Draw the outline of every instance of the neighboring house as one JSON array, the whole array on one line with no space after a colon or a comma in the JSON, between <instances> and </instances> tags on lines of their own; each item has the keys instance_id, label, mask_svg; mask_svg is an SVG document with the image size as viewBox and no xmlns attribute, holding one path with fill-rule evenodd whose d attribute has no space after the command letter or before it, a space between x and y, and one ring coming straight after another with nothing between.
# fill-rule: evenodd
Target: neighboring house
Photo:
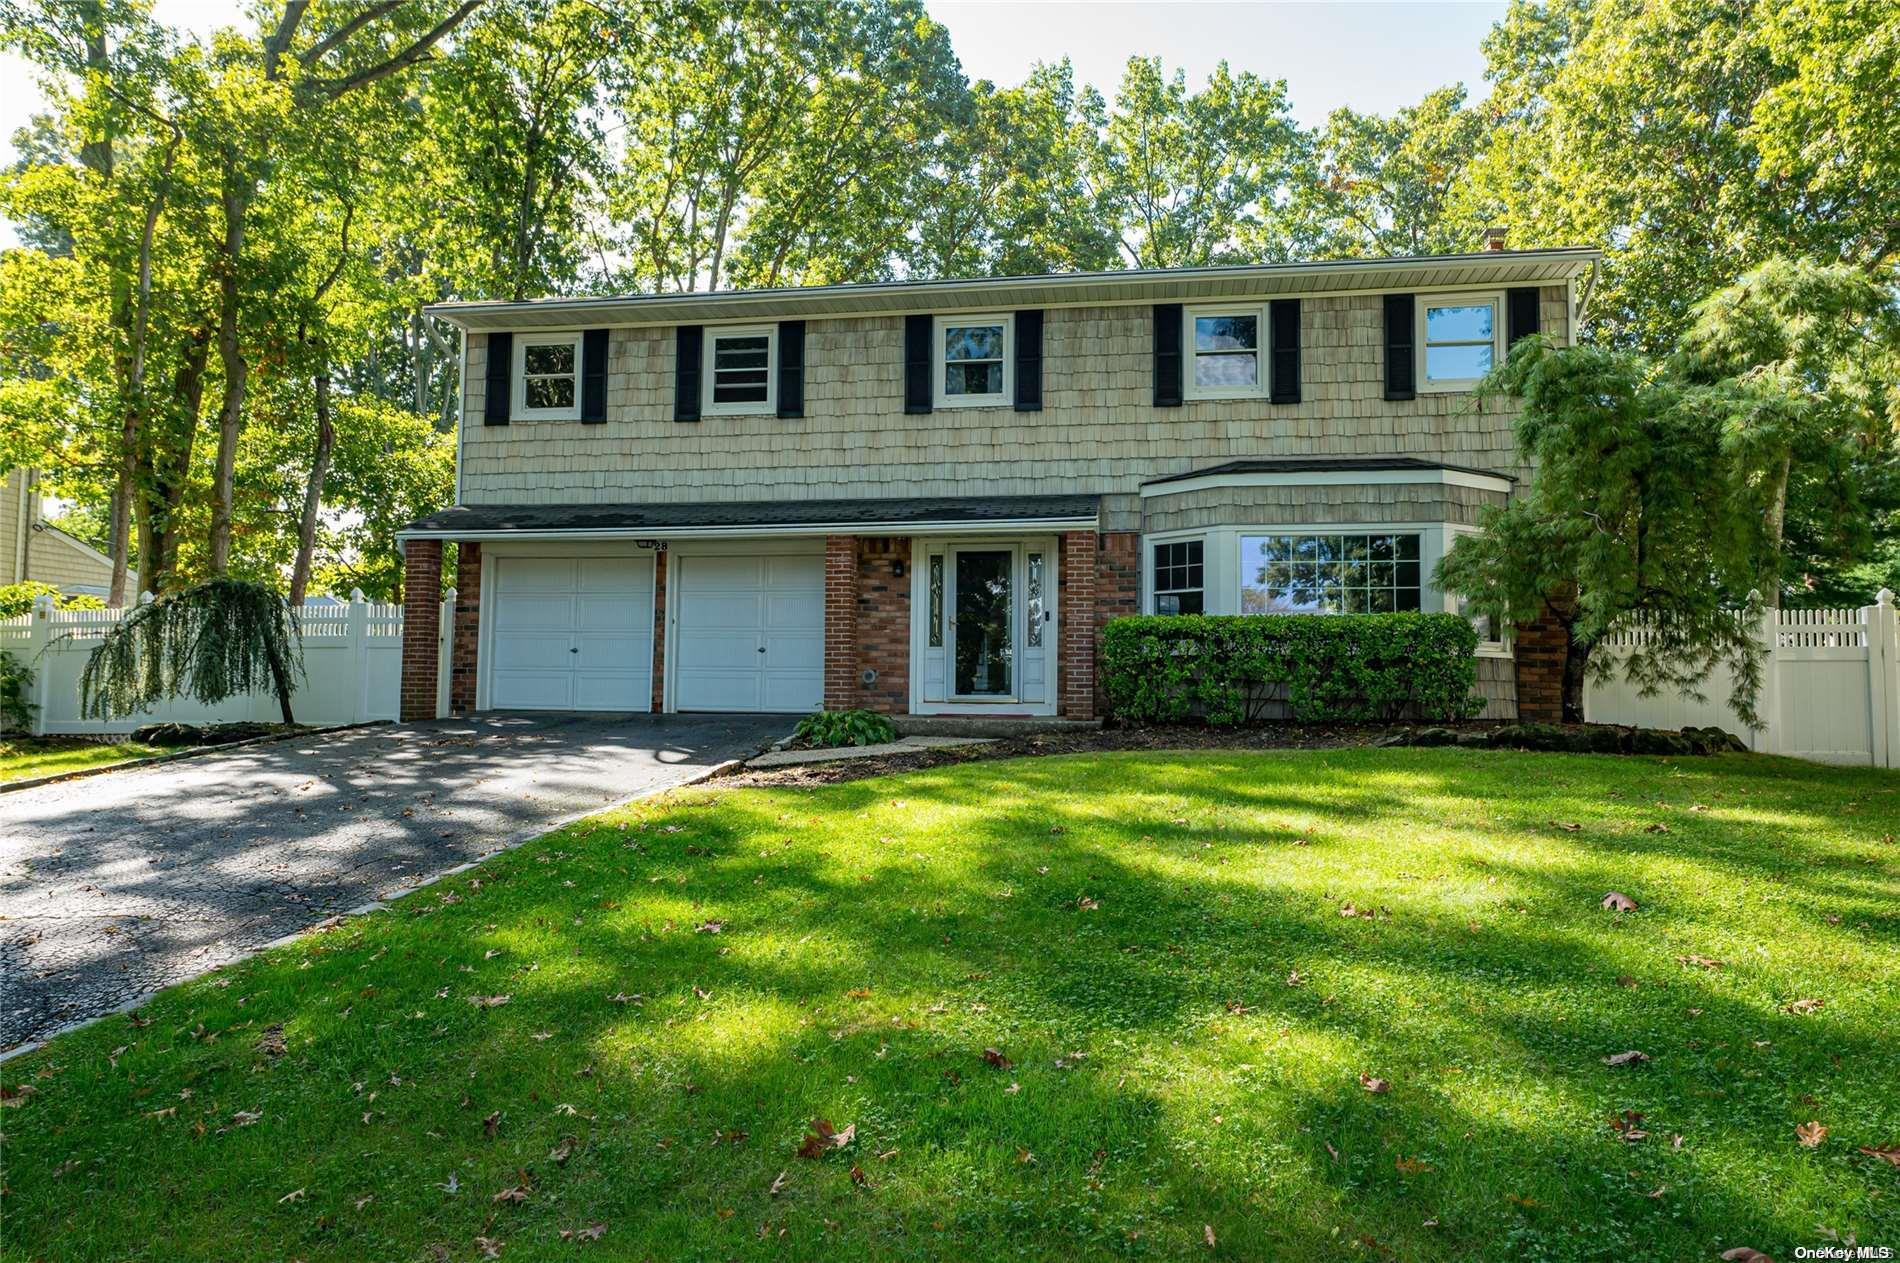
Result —
<instances>
[{"instance_id":1,"label":"neighboring house","mask_svg":"<svg viewBox=\"0 0 1900 1263\"><path fill-rule=\"evenodd\" d=\"M1431 257L438 306L465 333L458 503L406 527L405 718L434 715L441 544L459 543L451 709L810 711L859 707L905 714L1092 717L1100 713L1096 659L1101 624L1126 613L1451 609L1430 576L1447 545L1522 481L1508 400L1478 401L1471 388L1514 338L1536 330L1569 342L1598 252L1562 249ZM1479 675L1494 714L1556 715L1557 681L1536 629L1519 629L1517 641L1485 644Z\"/></svg>"},{"instance_id":2,"label":"neighboring house","mask_svg":"<svg viewBox=\"0 0 1900 1263\"><path fill-rule=\"evenodd\" d=\"M43 520L37 472L17 468L0 479L0 586L33 580L57 585L66 594L109 595L112 559L96 549ZM130 596L137 593L137 574L128 572L127 591Z\"/></svg>"}]
</instances>

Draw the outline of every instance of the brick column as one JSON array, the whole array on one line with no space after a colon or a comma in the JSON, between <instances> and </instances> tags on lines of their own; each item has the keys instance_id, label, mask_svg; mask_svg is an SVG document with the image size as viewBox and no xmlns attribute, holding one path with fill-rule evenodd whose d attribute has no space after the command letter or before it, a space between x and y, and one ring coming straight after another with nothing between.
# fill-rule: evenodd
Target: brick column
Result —
<instances>
[{"instance_id":1,"label":"brick column","mask_svg":"<svg viewBox=\"0 0 1900 1263\"><path fill-rule=\"evenodd\" d=\"M1099 537L1096 579L1096 660L1099 664L1106 624L1112 619L1135 615L1140 613L1140 536L1138 532L1103 532ZM1109 711L1103 673L1096 669L1096 713L1106 715Z\"/></svg>"},{"instance_id":2,"label":"brick column","mask_svg":"<svg viewBox=\"0 0 1900 1263\"><path fill-rule=\"evenodd\" d=\"M855 706L885 714L903 714L909 710L910 620L910 579L911 540L905 537L861 537L857 540L858 588L854 690ZM876 679L868 686L862 683L862 671L868 668L876 672Z\"/></svg>"},{"instance_id":3,"label":"brick column","mask_svg":"<svg viewBox=\"0 0 1900 1263\"><path fill-rule=\"evenodd\" d=\"M404 615L399 697L399 718L403 723L436 718L441 590L441 542L436 540L409 540L404 547Z\"/></svg>"},{"instance_id":4,"label":"brick column","mask_svg":"<svg viewBox=\"0 0 1900 1263\"><path fill-rule=\"evenodd\" d=\"M480 543L465 542L458 545L457 554L455 619L451 647L450 712L456 715L468 715L475 711L477 690L482 561Z\"/></svg>"},{"instance_id":5,"label":"brick column","mask_svg":"<svg viewBox=\"0 0 1900 1263\"><path fill-rule=\"evenodd\" d=\"M823 699L826 710L847 710L856 706L858 693L857 662L857 636L859 581L856 536L826 536L825 557L825 578Z\"/></svg>"},{"instance_id":6,"label":"brick column","mask_svg":"<svg viewBox=\"0 0 1900 1263\"><path fill-rule=\"evenodd\" d=\"M655 564L654 574L655 592L654 608L651 703L651 713L660 713L664 710L666 585L668 570L668 553L662 549L654 552Z\"/></svg>"},{"instance_id":7,"label":"brick column","mask_svg":"<svg viewBox=\"0 0 1900 1263\"><path fill-rule=\"evenodd\" d=\"M1568 648L1568 634L1547 608L1536 622L1516 625L1513 640L1516 676L1517 718L1523 721L1557 723L1563 722L1562 693L1564 672Z\"/></svg>"},{"instance_id":8,"label":"brick column","mask_svg":"<svg viewBox=\"0 0 1900 1263\"><path fill-rule=\"evenodd\" d=\"M1071 719L1091 719L1095 716L1098 542L1095 530L1065 532L1061 537L1062 604L1059 611L1058 700L1060 714Z\"/></svg>"}]
</instances>

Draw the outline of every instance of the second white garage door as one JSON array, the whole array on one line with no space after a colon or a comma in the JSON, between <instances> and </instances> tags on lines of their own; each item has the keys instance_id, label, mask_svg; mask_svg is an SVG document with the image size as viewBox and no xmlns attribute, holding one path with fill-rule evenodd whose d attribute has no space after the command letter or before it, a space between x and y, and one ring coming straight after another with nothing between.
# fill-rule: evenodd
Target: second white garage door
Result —
<instances>
[{"instance_id":1,"label":"second white garage door","mask_svg":"<svg viewBox=\"0 0 1900 1263\"><path fill-rule=\"evenodd\" d=\"M493 589L485 601L493 610L488 654L489 705L496 709L647 711L651 704L651 687L654 566L651 557L496 557L489 579Z\"/></svg>"},{"instance_id":2,"label":"second white garage door","mask_svg":"<svg viewBox=\"0 0 1900 1263\"><path fill-rule=\"evenodd\" d=\"M823 616L824 584L822 556L687 556L674 556L678 610L673 639L675 709L686 711L810 712L822 705Z\"/></svg>"}]
</instances>

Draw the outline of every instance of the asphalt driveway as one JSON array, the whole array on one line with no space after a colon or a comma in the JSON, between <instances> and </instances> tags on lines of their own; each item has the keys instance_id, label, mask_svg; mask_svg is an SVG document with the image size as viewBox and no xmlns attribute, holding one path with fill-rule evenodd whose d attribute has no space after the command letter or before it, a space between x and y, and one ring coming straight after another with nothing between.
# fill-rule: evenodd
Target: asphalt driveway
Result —
<instances>
[{"instance_id":1,"label":"asphalt driveway","mask_svg":"<svg viewBox=\"0 0 1900 1263\"><path fill-rule=\"evenodd\" d=\"M517 715L370 728L274 743L0 795L0 1051L237 958L257 946L418 882L567 818L680 783L712 764L750 753L789 731L793 721L783 716Z\"/></svg>"}]
</instances>

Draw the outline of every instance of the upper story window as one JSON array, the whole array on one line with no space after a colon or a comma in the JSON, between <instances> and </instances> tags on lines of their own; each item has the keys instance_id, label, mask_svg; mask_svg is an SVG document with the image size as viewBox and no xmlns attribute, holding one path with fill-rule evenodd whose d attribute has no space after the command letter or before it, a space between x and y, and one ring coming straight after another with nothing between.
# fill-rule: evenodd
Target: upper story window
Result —
<instances>
[{"instance_id":1,"label":"upper story window","mask_svg":"<svg viewBox=\"0 0 1900 1263\"><path fill-rule=\"evenodd\" d=\"M1266 323L1263 308L1257 305L1190 308L1185 312L1184 335L1191 364L1185 394L1190 399L1253 398L1266 395L1266 376L1262 351Z\"/></svg>"},{"instance_id":2,"label":"upper story window","mask_svg":"<svg viewBox=\"0 0 1900 1263\"><path fill-rule=\"evenodd\" d=\"M1421 390L1468 390L1487 374L1501 355L1499 339L1502 330L1501 303L1495 295L1424 296L1418 303L1420 327L1417 341L1422 361L1419 377Z\"/></svg>"},{"instance_id":3,"label":"upper story window","mask_svg":"<svg viewBox=\"0 0 1900 1263\"><path fill-rule=\"evenodd\" d=\"M1418 611L1421 607L1421 570L1420 535L1413 533L1304 534L1248 535L1240 539L1242 614L1294 613L1355 614Z\"/></svg>"},{"instance_id":4,"label":"upper story window","mask_svg":"<svg viewBox=\"0 0 1900 1263\"><path fill-rule=\"evenodd\" d=\"M740 328L708 328L705 351L707 370L704 374L702 409L703 415L740 415L776 411L776 336L772 325Z\"/></svg>"},{"instance_id":5,"label":"upper story window","mask_svg":"<svg viewBox=\"0 0 1900 1263\"><path fill-rule=\"evenodd\" d=\"M577 420L580 415L579 375L581 358L582 333L553 335L516 335L514 341L513 389L514 393L512 416L525 420Z\"/></svg>"},{"instance_id":6,"label":"upper story window","mask_svg":"<svg viewBox=\"0 0 1900 1263\"><path fill-rule=\"evenodd\" d=\"M1204 612L1204 542L1197 539L1154 544L1153 549L1153 611L1159 615L1196 615Z\"/></svg>"},{"instance_id":7,"label":"upper story window","mask_svg":"<svg viewBox=\"0 0 1900 1263\"><path fill-rule=\"evenodd\" d=\"M942 318L937 321L936 407L1004 405L1010 402L1013 319L1007 315Z\"/></svg>"}]
</instances>

